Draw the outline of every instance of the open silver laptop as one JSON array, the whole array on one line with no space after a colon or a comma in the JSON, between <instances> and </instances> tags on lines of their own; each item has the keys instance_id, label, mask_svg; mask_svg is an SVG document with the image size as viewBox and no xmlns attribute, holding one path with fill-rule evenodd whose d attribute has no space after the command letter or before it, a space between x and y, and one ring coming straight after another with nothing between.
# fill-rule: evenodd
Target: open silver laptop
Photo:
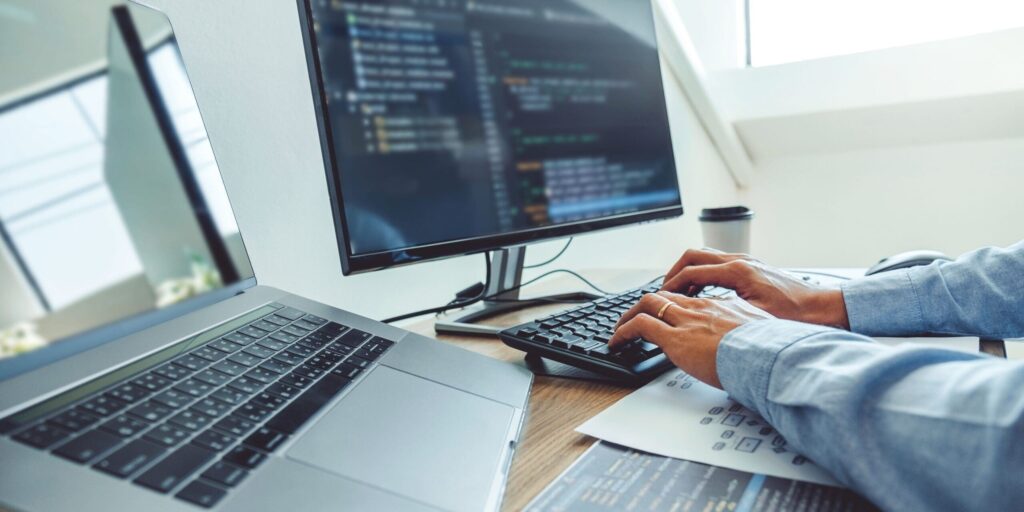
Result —
<instances>
[{"instance_id":1,"label":"open silver laptop","mask_svg":"<svg viewBox=\"0 0 1024 512\"><path fill-rule=\"evenodd\" d=\"M9 200L0 206L0 298L0 507L24 510L485 510L498 508L533 379L528 371L275 289L257 286L169 26L116 7L111 18L109 70L0 110L0 128L25 140L6 139L18 153L38 152L20 161L3 160L0 189ZM65 100L79 104L73 111L92 132L79 138L47 123L3 124L51 114ZM38 175L58 176L47 196Z\"/></svg>"}]
</instances>

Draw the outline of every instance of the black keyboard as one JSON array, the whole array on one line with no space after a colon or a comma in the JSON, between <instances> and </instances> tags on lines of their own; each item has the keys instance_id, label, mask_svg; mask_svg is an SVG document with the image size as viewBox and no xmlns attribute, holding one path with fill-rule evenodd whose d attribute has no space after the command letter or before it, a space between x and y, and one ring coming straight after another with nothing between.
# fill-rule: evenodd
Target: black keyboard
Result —
<instances>
[{"instance_id":1,"label":"black keyboard","mask_svg":"<svg viewBox=\"0 0 1024 512\"><path fill-rule=\"evenodd\" d=\"M200 507L212 507L312 417L395 343L289 307L274 304L243 316L0 420L0 433L32 447L163 494L170 494Z\"/></svg>"},{"instance_id":2,"label":"black keyboard","mask_svg":"<svg viewBox=\"0 0 1024 512\"><path fill-rule=\"evenodd\" d=\"M670 368L672 364L657 346L641 339L633 340L617 351L610 350L607 344L614 332L614 327L621 315L636 303L643 294L657 292L661 284L652 283L617 295L607 296L563 312L504 330L498 334L505 344L528 353L630 382L643 382L649 380Z\"/></svg>"}]
</instances>

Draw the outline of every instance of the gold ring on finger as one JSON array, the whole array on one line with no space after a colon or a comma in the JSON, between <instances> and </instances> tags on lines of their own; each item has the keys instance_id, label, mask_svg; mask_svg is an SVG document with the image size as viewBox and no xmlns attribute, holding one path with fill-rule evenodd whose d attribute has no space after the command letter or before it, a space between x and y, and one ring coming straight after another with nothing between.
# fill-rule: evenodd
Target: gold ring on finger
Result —
<instances>
[{"instance_id":1,"label":"gold ring on finger","mask_svg":"<svg viewBox=\"0 0 1024 512\"><path fill-rule=\"evenodd\" d=\"M660 308L657 314L657 318L660 320L663 320L664 315L667 310L672 306L676 304L668 299L665 304Z\"/></svg>"}]
</instances>

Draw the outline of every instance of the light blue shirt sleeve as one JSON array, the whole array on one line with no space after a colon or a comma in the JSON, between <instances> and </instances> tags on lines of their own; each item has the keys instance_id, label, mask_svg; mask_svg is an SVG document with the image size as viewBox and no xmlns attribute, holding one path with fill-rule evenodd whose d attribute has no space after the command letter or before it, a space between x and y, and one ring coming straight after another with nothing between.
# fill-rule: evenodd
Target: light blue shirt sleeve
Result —
<instances>
[{"instance_id":1,"label":"light blue shirt sleeve","mask_svg":"<svg viewBox=\"0 0 1024 512\"><path fill-rule=\"evenodd\" d=\"M763 320L736 328L721 341L717 357L718 376L731 397L763 415L789 442L791 447L830 471L836 478L886 510L1020 510L1024 501L1024 362L1008 361L984 355L932 348L883 346L860 334L783 320ZM986 249L968 254L956 262L902 271L850 283L843 290L852 329L872 335L930 333L983 335L988 337L1021 336L1024 317L1024 244L1005 249Z\"/></svg>"}]
</instances>

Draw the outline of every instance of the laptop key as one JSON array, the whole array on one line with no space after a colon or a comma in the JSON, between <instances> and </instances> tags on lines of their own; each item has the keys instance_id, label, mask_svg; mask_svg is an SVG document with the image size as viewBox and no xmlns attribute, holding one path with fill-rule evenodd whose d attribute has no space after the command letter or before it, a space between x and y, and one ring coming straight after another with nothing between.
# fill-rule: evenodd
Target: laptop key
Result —
<instances>
[{"instance_id":1,"label":"laptop key","mask_svg":"<svg viewBox=\"0 0 1024 512\"><path fill-rule=\"evenodd\" d=\"M228 360L230 361L246 367L252 367L257 365L262 362L262 358L257 357L249 354L243 353L238 353L231 356Z\"/></svg>"},{"instance_id":2,"label":"laptop key","mask_svg":"<svg viewBox=\"0 0 1024 512\"><path fill-rule=\"evenodd\" d=\"M334 343L342 344L352 348L356 348L371 337L371 334L357 329L351 329Z\"/></svg>"},{"instance_id":3,"label":"laptop key","mask_svg":"<svg viewBox=\"0 0 1024 512\"><path fill-rule=\"evenodd\" d=\"M291 353L302 358L303 360L313 354L315 350L308 347L296 344L287 349L285 353Z\"/></svg>"},{"instance_id":4,"label":"laptop key","mask_svg":"<svg viewBox=\"0 0 1024 512\"><path fill-rule=\"evenodd\" d=\"M106 393L106 396L128 403L134 403L149 395L149 391L139 387L129 384L124 384Z\"/></svg>"},{"instance_id":5,"label":"laptop key","mask_svg":"<svg viewBox=\"0 0 1024 512\"><path fill-rule=\"evenodd\" d=\"M281 378L280 382L282 382L288 385L298 388L305 388L312 384L312 380L297 374L291 373Z\"/></svg>"},{"instance_id":6,"label":"laptop key","mask_svg":"<svg viewBox=\"0 0 1024 512\"><path fill-rule=\"evenodd\" d=\"M275 356L274 360L290 367L294 366L303 362L305 358L299 355L294 354L290 352L282 352Z\"/></svg>"},{"instance_id":7,"label":"laptop key","mask_svg":"<svg viewBox=\"0 0 1024 512\"><path fill-rule=\"evenodd\" d=\"M263 453L243 445L239 445L232 449L222 460L244 467L248 469L253 469L266 460L267 455Z\"/></svg>"},{"instance_id":8,"label":"laptop key","mask_svg":"<svg viewBox=\"0 0 1024 512\"><path fill-rule=\"evenodd\" d=\"M152 392L159 391L171 385L172 381L154 373L147 373L129 382L132 384L139 387L144 388Z\"/></svg>"},{"instance_id":9,"label":"laptop key","mask_svg":"<svg viewBox=\"0 0 1024 512\"><path fill-rule=\"evenodd\" d=\"M276 312L275 314L281 317L288 319L289 321L293 321L303 317L305 314L301 311L297 309L289 307L284 307Z\"/></svg>"},{"instance_id":10,"label":"laptop key","mask_svg":"<svg viewBox=\"0 0 1024 512\"><path fill-rule=\"evenodd\" d=\"M219 400L216 400L210 397L204 398L194 405L191 409L213 418L219 417L225 414L229 411L230 407L229 405Z\"/></svg>"},{"instance_id":11,"label":"laptop key","mask_svg":"<svg viewBox=\"0 0 1024 512\"><path fill-rule=\"evenodd\" d=\"M279 447L286 440L288 436L281 432L265 427L261 427L243 441L244 444L265 452L271 453Z\"/></svg>"},{"instance_id":12,"label":"laptop key","mask_svg":"<svg viewBox=\"0 0 1024 512\"><path fill-rule=\"evenodd\" d=\"M191 354L187 354L187 355L180 357L174 361L174 363L194 372L201 370L211 364L211 361L201 358Z\"/></svg>"},{"instance_id":13,"label":"laptop key","mask_svg":"<svg viewBox=\"0 0 1024 512\"><path fill-rule=\"evenodd\" d=\"M230 447L236 441L235 437L224 434L216 430L207 430L198 435L192 442L203 447L211 450L217 452L223 451Z\"/></svg>"},{"instance_id":14,"label":"laptop key","mask_svg":"<svg viewBox=\"0 0 1024 512\"><path fill-rule=\"evenodd\" d=\"M127 405L126 403L106 396L98 396L82 404L79 408L88 411L93 414L102 417L107 417L124 409Z\"/></svg>"},{"instance_id":15,"label":"laptop key","mask_svg":"<svg viewBox=\"0 0 1024 512\"><path fill-rule=\"evenodd\" d=\"M54 425L44 423L32 427L14 436L14 439L18 441L40 449L45 449L69 437L71 433Z\"/></svg>"},{"instance_id":16,"label":"laptop key","mask_svg":"<svg viewBox=\"0 0 1024 512\"><path fill-rule=\"evenodd\" d=\"M292 334L281 331L279 331L268 337L273 340L279 341L287 344L291 344L301 338Z\"/></svg>"},{"instance_id":17,"label":"laptop key","mask_svg":"<svg viewBox=\"0 0 1024 512\"><path fill-rule=\"evenodd\" d=\"M100 456L112 450L117 447L122 443L121 439L113 434L100 430L92 430L68 442L56 449L53 453L69 460L79 463L85 463Z\"/></svg>"},{"instance_id":18,"label":"laptop key","mask_svg":"<svg viewBox=\"0 0 1024 512\"><path fill-rule=\"evenodd\" d=\"M134 407L128 411L128 414L152 423L157 422L171 415L173 410L160 403L150 400Z\"/></svg>"},{"instance_id":19,"label":"laptop key","mask_svg":"<svg viewBox=\"0 0 1024 512\"><path fill-rule=\"evenodd\" d=\"M241 376L228 385L230 387L240 392L251 395L259 391L265 384L245 376Z\"/></svg>"},{"instance_id":20,"label":"laptop key","mask_svg":"<svg viewBox=\"0 0 1024 512\"><path fill-rule=\"evenodd\" d=\"M238 332L255 339L263 338L269 334L269 332L262 330L251 325L238 330Z\"/></svg>"},{"instance_id":21,"label":"laptop key","mask_svg":"<svg viewBox=\"0 0 1024 512\"><path fill-rule=\"evenodd\" d=\"M275 352L283 349L288 346L288 344L271 338L267 338L258 342L256 346L260 346L271 350Z\"/></svg>"},{"instance_id":22,"label":"laptop key","mask_svg":"<svg viewBox=\"0 0 1024 512\"><path fill-rule=\"evenodd\" d=\"M250 401L240 407L233 412L233 415L238 416L251 422L259 423L266 419L272 412L271 410L258 404L257 402Z\"/></svg>"},{"instance_id":23,"label":"laptop key","mask_svg":"<svg viewBox=\"0 0 1024 512\"><path fill-rule=\"evenodd\" d=\"M213 369L207 369L195 375L195 379L215 387L217 387L229 381L231 377L218 371L214 371Z\"/></svg>"},{"instance_id":24,"label":"laptop key","mask_svg":"<svg viewBox=\"0 0 1024 512\"><path fill-rule=\"evenodd\" d=\"M290 367L279 362L274 360L269 360L261 364L259 368L266 370L275 374L282 374L288 371Z\"/></svg>"},{"instance_id":25,"label":"laptop key","mask_svg":"<svg viewBox=\"0 0 1024 512\"><path fill-rule=\"evenodd\" d=\"M216 362L228 356L225 352L206 346L203 346L190 353L194 355L212 362Z\"/></svg>"},{"instance_id":26,"label":"laptop key","mask_svg":"<svg viewBox=\"0 0 1024 512\"><path fill-rule=\"evenodd\" d=\"M205 508L209 508L214 506L226 495L226 491L222 489L199 480L195 480L187 485L175 495L178 498Z\"/></svg>"},{"instance_id":27,"label":"laptop key","mask_svg":"<svg viewBox=\"0 0 1024 512\"><path fill-rule=\"evenodd\" d=\"M139 439L108 455L96 463L93 467L108 474L121 478L125 478L162 456L167 450L160 446L145 440Z\"/></svg>"},{"instance_id":28,"label":"laptop key","mask_svg":"<svg viewBox=\"0 0 1024 512\"><path fill-rule=\"evenodd\" d=\"M162 493L167 493L195 472L214 457L214 453L210 451L195 445L186 445L181 447L134 480L136 483Z\"/></svg>"},{"instance_id":29,"label":"laptop key","mask_svg":"<svg viewBox=\"0 0 1024 512\"><path fill-rule=\"evenodd\" d=\"M214 426L215 428L225 433L240 437L253 430L257 424L255 423L236 416L228 416L218 422Z\"/></svg>"},{"instance_id":30,"label":"laptop key","mask_svg":"<svg viewBox=\"0 0 1024 512\"><path fill-rule=\"evenodd\" d=\"M67 430L73 432L77 432L86 428L96 423L99 419L91 414L78 410L72 409L57 415L49 420L49 422Z\"/></svg>"},{"instance_id":31,"label":"laptop key","mask_svg":"<svg viewBox=\"0 0 1024 512\"><path fill-rule=\"evenodd\" d=\"M179 365L176 365L172 363L168 363L154 370L154 372L170 380L175 381L181 380L191 374L191 371Z\"/></svg>"},{"instance_id":32,"label":"laptop key","mask_svg":"<svg viewBox=\"0 0 1024 512\"><path fill-rule=\"evenodd\" d=\"M244 350L245 353L255 356L262 359L265 359L270 357L276 353L276 351L263 347L259 345L253 345Z\"/></svg>"},{"instance_id":33,"label":"laptop key","mask_svg":"<svg viewBox=\"0 0 1024 512\"><path fill-rule=\"evenodd\" d=\"M306 314L303 319L316 325L322 325L327 323L327 320L317 316L310 314Z\"/></svg>"},{"instance_id":34,"label":"laptop key","mask_svg":"<svg viewBox=\"0 0 1024 512\"><path fill-rule=\"evenodd\" d=\"M232 388L223 388L211 394L210 397L232 406L241 404L243 402L247 399L248 395Z\"/></svg>"},{"instance_id":35,"label":"laptop key","mask_svg":"<svg viewBox=\"0 0 1024 512\"><path fill-rule=\"evenodd\" d=\"M279 374L258 367L246 373L244 376L267 385L272 382L277 378Z\"/></svg>"},{"instance_id":36,"label":"laptop key","mask_svg":"<svg viewBox=\"0 0 1024 512\"><path fill-rule=\"evenodd\" d=\"M207 346L229 354L241 350L245 346L223 339L218 339L208 344Z\"/></svg>"},{"instance_id":37,"label":"laptop key","mask_svg":"<svg viewBox=\"0 0 1024 512\"><path fill-rule=\"evenodd\" d=\"M187 430L193 431L197 431L207 426L212 421L210 417L193 410L187 410L177 414L170 419L169 422Z\"/></svg>"},{"instance_id":38,"label":"laptop key","mask_svg":"<svg viewBox=\"0 0 1024 512\"><path fill-rule=\"evenodd\" d=\"M143 430L149 427L147 423L123 414L112 419L103 424L100 428L106 431L110 432L123 438L129 438L134 436Z\"/></svg>"},{"instance_id":39,"label":"laptop key","mask_svg":"<svg viewBox=\"0 0 1024 512\"><path fill-rule=\"evenodd\" d=\"M251 402L262 407L273 410L278 409L285 404L286 400L276 395L266 392L262 392L254 397Z\"/></svg>"},{"instance_id":40,"label":"laptop key","mask_svg":"<svg viewBox=\"0 0 1024 512\"><path fill-rule=\"evenodd\" d=\"M276 395L286 400L290 400L301 393L301 389L282 382L277 382L270 386L266 391Z\"/></svg>"},{"instance_id":41,"label":"laptop key","mask_svg":"<svg viewBox=\"0 0 1024 512\"><path fill-rule=\"evenodd\" d=\"M184 441L191 433L173 424L164 423L146 433L144 437L163 446L172 447Z\"/></svg>"},{"instance_id":42,"label":"laptop key","mask_svg":"<svg viewBox=\"0 0 1024 512\"><path fill-rule=\"evenodd\" d=\"M241 375L247 371L249 367L230 361L221 361L221 362L213 366L213 369L230 376L235 377Z\"/></svg>"},{"instance_id":43,"label":"laptop key","mask_svg":"<svg viewBox=\"0 0 1024 512\"><path fill-rule=\"evenodd\" d=\"M211 385L196 379L189 379L175 386L173 389L197 398L206 394L214 388Z\"/></svg>"},{"instance_id":44,"label":"laptop key","mask_svg":"<svg viewBox=\"0 0 1024 512\"><path fill-rule=\"evenodd\" d=\"M201 475L205 479L230 487L234 487L239 483L248 475L248 471L242 468L223 461L219 461L214 464Z\"/></svg>"},{"instance_id":45,"label":"laptop key","mask_svg":"<svg viewBox=\"0 0 1024 512\"><path fill-rule=\"evenodd\" d=\"M348 384L349 380L332 375L328 375L307 390L294 401L279 412L268 422L266 426L286 434L292 434L300 428L308 419L314 415Z\"/></svg>"},{"instance_id":46,"label":"laptop key","mask_svg":"<svg viewBox=\"0 0 1024 512\"><path fill-rule=\"evenodd\" d=\"M274 324L278 326L282 326L286 325L291 322L286 318L276 315L272 315L264 318L263 320Z\"/></svg>"},{"instance_id":47,"label":"laptop key","mask_svg":"<svg viewBox=\"0 0 1024 512\"><path fill-rule=\"evenodd\" d=\"M234 332L224 336L224 339L242 345L249 345L255 342L258 339L253 337L245 335L239 332Z\"/></svg>"}]
</instances>

